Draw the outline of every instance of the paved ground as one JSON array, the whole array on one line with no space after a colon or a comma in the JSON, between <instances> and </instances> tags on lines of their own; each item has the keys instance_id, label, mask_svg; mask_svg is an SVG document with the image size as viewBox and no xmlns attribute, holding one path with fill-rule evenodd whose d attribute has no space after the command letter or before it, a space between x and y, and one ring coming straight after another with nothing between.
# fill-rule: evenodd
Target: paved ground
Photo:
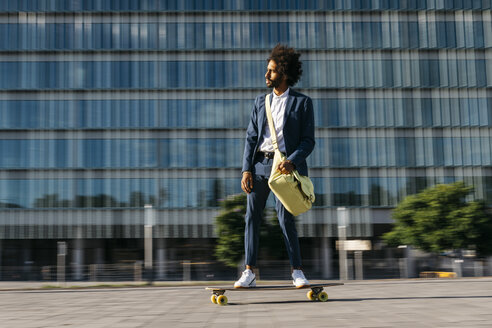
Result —
<instances>
[{"instance_id":1,"label":"paved ground","mask_svg":"<svg viewBox=\"0 0 492 328\"><path fill-rule=\"evenodd\" d=\"M119 327L273 327L491 327L492 317L492 278L474 279L434 280L398 280L349 282L345 285L327 289L330 299L327 303L307 301L306 290L263 292L226 292L230 303L226 306L213 305L210 301L210 293L201 286L69 290L6 290L6 284L0 285L4 290L0 292L0 327Z\"/></svg>"}]
</instances>

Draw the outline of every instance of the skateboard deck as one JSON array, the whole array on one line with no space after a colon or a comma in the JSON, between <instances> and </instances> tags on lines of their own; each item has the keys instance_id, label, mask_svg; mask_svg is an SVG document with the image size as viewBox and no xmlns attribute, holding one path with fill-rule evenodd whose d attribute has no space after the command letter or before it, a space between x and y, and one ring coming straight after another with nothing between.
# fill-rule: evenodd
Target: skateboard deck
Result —
<instances>
[{"instance_id":1,"label":"skateboard deck","mask_svg":"<svg viewBox=\"0 0 492 328\"><path fill-rule=\"evenodd\" d=\"M254 291L289 290L306 289L310 289L307 294L308 299L312 301L317 301L326 302L328 299L328 294L324 290L325 287L331 287L343 285L343 283L326 283L322 284L311 284L311 285L298 288L293 285L262 285L254 287L248 288L236 288L229 286L207 287L204 289L212 291L211 302L215 304L226 305L229 299L224 295L226 291L247 291L251 292Z\"/></svg>"}]
</instances>

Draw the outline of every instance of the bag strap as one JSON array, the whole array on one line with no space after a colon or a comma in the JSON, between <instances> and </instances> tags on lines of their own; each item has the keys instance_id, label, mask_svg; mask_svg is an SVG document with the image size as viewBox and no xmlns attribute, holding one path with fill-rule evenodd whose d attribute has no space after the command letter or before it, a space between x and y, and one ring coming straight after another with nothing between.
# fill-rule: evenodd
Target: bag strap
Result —
<instances>
[{"instance_id":1,"label":"bag strap","mask_svg":"<svg viewBox=\"0 0 492 328\"><path fill-rule=\"evenodd\" d=\"M272 116L270 104L270 95L272 94L268 94L267 96L266 94L265 102L266 114L270 131L272 144L274 148L275 151L279 151L278 147L277 140L276 132Z\"/></svg>"}]
</instances>

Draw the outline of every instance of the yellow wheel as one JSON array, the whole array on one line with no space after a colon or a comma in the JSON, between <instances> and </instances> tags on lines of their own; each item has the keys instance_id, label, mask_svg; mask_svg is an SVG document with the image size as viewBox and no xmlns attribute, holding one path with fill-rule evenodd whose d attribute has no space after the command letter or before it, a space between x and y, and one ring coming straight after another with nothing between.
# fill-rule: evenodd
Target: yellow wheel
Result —
<instances>
[{"instance_id":1,"label":"yellow wheel","mask_svg":"<svg viewBox=\"0 0 492 328\"><path fill-rule=\"evenodd\" d=\"M227 297L225 295L221 295L217 297L217 304L222 305L226 305L228 301Z\"/></svg>"},{"instance_id":2,"label":"yellow wheel","mask_svg":"<svg viewBox=\"0 0 492 328\"><path fill-rule=\"evenodd\" d=\"M211 297L211 302L215 304L217 304L217 297L214 293Z\"/></svg>"},{"instance_id":3,"label":"yellow wheel","mask_svg":"<svg viewBox=\"0 0 492 328\"><path fill-rule=\"evenodd\" d=\"M324 292L319 293L318 295L318 299L322 302L326 302L328 299L328 295L327 293L323 291Z\"/></svg>"},{"instance_id":4,"label":"yellow wheel","mask_svg":"<svg viewBox=\"0 0 492 328\"><path fill-rule=\"evenodd\" d=\"M317 298L313 290L311 290L307 292L307 298L312 301L315 301Z\"/></svg>"}]
</instances>

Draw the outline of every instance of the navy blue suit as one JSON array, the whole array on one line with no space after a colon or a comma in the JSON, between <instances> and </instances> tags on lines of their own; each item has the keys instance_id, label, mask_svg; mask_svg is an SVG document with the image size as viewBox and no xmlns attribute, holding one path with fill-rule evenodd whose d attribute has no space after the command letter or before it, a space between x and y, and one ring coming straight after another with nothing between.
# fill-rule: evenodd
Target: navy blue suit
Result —
<instances>
[{"instance_id":1,"label":"navy blue suit","mask_svg":"<svg viewBox=\"0 0 492 328\"><path fill-rule=\"evenodd\" d=\"M271 172L273 160L265 158L258 154L260 144L264 129L268 127L265 109L265 95L261 95L256 98L250 121L248 126L243 159L242 171L250 171L253 175L253 185L252 192L248 194L247 201L245 236L245 243L246 265L255 266L258 252L259 234L259 227L262 219L262 215L270 190L267 182ZM285 110L283 132L287 158L293 163L301 175L308 175L308 170L306 159L313 149L315 144L314 133L314 118L313 107L311 99L305 95L290 89ZM286 210L279 200L275 197L277 214L282 231L292 267L301 267L301 259L297 232L293 215ZM274 99L271 95L270 100Z\"/></svg>"}]
</instances>

